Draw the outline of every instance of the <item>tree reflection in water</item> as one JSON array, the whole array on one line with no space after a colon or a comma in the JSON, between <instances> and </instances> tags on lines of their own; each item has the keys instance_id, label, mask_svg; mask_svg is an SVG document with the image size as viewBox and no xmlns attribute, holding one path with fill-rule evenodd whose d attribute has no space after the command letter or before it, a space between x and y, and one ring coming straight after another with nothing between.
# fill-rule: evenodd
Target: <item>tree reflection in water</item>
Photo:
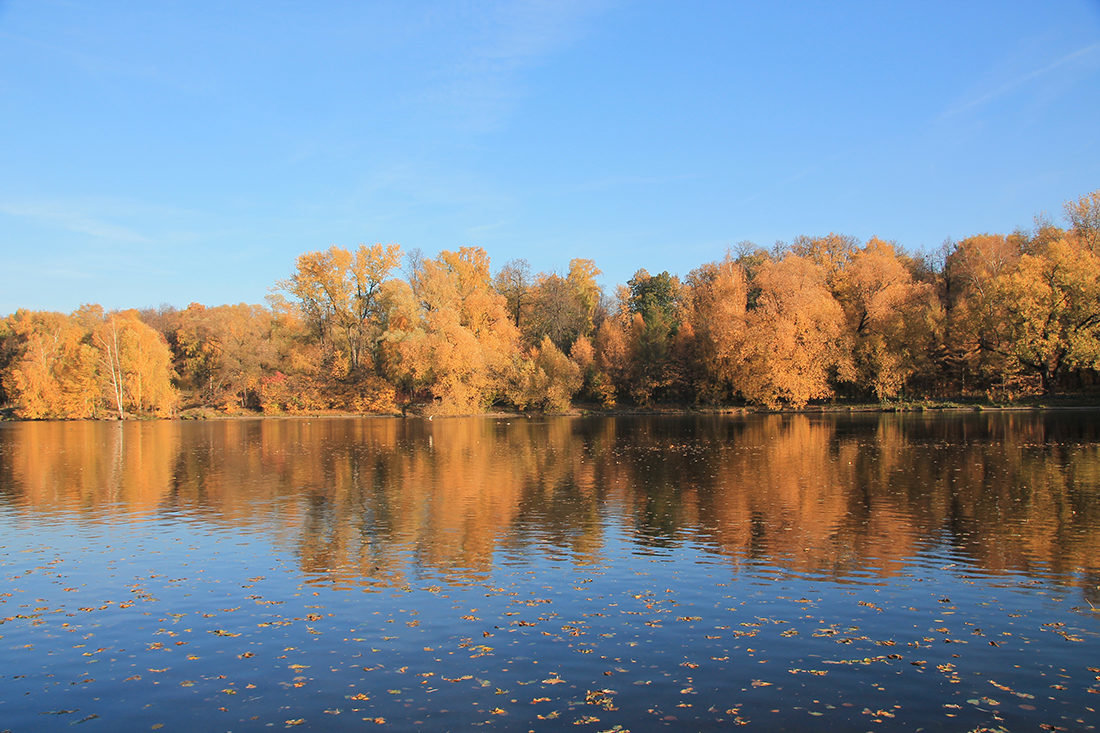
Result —
<instances>
[{"instance_id":1,"label":"tree reflection in water","mask_svg":"<svg viewBox=\"0 0 1100 733\"><path fill-rule=\"evenodd\" d=\"M1035 412L853 415L645 416L593 418L347 419L287 419L138 423L25 423L5 425L0 433L0 500L18 513L123 517L174 514L239 532L265 533L296 554L302 570L317 583L399 585L424 568L456 581L484 580L502 552L569 556L574 562L600 563L610 532L624 534L637 547L658 550L689 542L739 568L764 564L785 572L839 579L891 578L929 546L944 545L987 572L1034 574L1081 586L1095 604L1100 540L1100 430L1092 412Z\"/></svg>"}]
</instances>

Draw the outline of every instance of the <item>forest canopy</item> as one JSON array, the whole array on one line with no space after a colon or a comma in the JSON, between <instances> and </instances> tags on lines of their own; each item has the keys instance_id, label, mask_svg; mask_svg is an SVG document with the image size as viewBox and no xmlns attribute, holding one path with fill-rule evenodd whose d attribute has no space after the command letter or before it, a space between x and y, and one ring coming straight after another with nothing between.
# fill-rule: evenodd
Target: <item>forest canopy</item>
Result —
<instances>
[{"instance_id":1,"label":"forest canopy","mask_svg":"<svg viewBox=\"0 0 1100 733\"><path fill-rule=\"evenodd\" d=\"M27 419L171 416L196 409L230 414L395 413L413 409L431 415L478 413L495 407L563 412L576 402L603 407L675 405L794 407L827 400L876 401L962 398L1007 401L1028 395L1084 391L1097 384L1100 367L1100 190L1065 204L1066 229L1040 219L1033 231L973 235L920 257L876 236L864 243L839 234L801 238L766 249L745 243L681 277L642 269L612 293L603 292L595 260L573 259L565 272L532 274L525 260L512 260L493 272L487 252L468 246L428 259L391 243L330 248L299 255L288 278L275 284L267 303L116 311L89 304L70 314L21 310L0 320L0 401L14 416Z\"/></svg>"}]
</instances>

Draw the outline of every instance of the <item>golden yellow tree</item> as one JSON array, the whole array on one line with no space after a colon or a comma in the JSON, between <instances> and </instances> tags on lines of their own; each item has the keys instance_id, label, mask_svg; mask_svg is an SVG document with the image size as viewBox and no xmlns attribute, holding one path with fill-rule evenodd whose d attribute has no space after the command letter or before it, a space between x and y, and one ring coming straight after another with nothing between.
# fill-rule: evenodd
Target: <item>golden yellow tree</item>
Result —
<instances>
[{"instance_id":1,"label":"golden yellow tree","mask_svg":"<svg viewBox=\"0 0 1100 733\"><path fill-rule=\"evenodd\" d=\"M419 311L412 318L399 303L385 337L391 372L402 381L427 390L433 396L433 405L428 409L435 414L460 414L481 412L504 393L510 371L515 365L519 334L507 310L505 298L493 288L489 272L489 258L482 249L466 247L457 252L443 251L436 259L421 261L412 285Z\"/></svg>"},{"instance_id":2,"label":"golden yellow tree","mask_svg":"<svg viewBox=\"0 0 1100 733\"><path fill-rule=\"evenodd\" d=\"M853 354L857 385L873 392L880 399L895 397L927 357L933 332L931 321L934 317L931 285L916 282L891 243L873 237L862 248L851 253L848 262L835 276L835 290L847 316L849 332L853 340Z\"/></svg>"},{"instance_id":3,"label":"golden yellow tree","mask_svg":"<svg viewBox=\"0 0 1100 733\"><path fill-rule=\"evenodd\" d=\"M137 311L130 310L118 315L124 323L121 345L120 361L123 372L123 383L126 400L133 410L162 417L172 414L177 404L178 394L171 381L173 373L171 352L162 335L141 321Z\"/></svg>"},{"instance_id":4,"label":"golden yellow tree","mask_svg":"<svg viewBox=\"0 0 1100 733\"><path fill-rule=\"evenodd\" d=\"M544 336L539 346L531 348L522 358L518 358L505 393L512 404L522 410L532 407L551 412L565 411L570 407L572 398L582 386L583 380L580 366L560 351L548 336Z\"/></svg>"},{"instance_id":5,"label":"golden yellow tree","mask_svg":"<svg viewBox=\"0 0 1100 733\"><path fill-rule=\"evenodd\" d=\"M585 325L581 335L590 336L594 333L594 322L603 294L601 289L595 278L602 274L593 260L584 258L575 258L570 260L567 280L585 310Z\"/></svg>"},{"instance_id":6,"label":"golden yellow tree","mask_svg":"<svg viewBox=\"0 0 1100 733\"><path fill-rule=\"evenodd\" d=\"M260 384L264 375L275 372L278 361L274 314L263 306L243 304L209 307L193 303L177 314L178 321L174 334L178 353L177 368L183 383L195 391L195 396L201 403L229 410L260 407Z\"/></svg>"},{"instance_id":7,"label":"golden yellow tree","mask_svg":"<svg viewBox=\"0 0 1100 733\"><path fill-rule=\"evenodd\" d=\"M172 383L173 372L171 352L163 336L140 319L138 312L134 310L106 313L99 305L83 306L73 316L83 324L98 355L99 370L105 398L120 419L125 418L128 411L166 416L172 414L178 402L178 394Z\"/></svg>"},{"instance_id":8,"label":"golden yellow tree","mask_svg":"<svg viewBox=\"0 0 1100 733\"><path fill-rule=\"evenodd\" d=\"M604 406L610 408L617 404L619 395L626 394L629 388L628 379L632 365L632 354L628 338L628 332L620 317L608 317L599 325L594 345L596 370L593 379L593 391Z\"/></svg>"},{"instance_id":9,"label":"golden yellow tree","mask_svg":"<svg viewBox=\"0 0 1100 733\"><path fill-rule=\"evenodd\" d=\"M1100 258L1084 243L1072 238L1063 238L1040 247L1022 256L1014 268L1000 274L990 285L1001 307L999 325L983 345L1007 358L1011 367L1039 376L1043 392L1051 392L1068 368L1100 368Z\"/></svg>"},{"instance_id":10,"label":"golden yellow tree","mask_svg":"<svg viewBox=\"0 0 1100 733\"><path fill-rule=\"evenodd\" d=\"M746 334L748 284L742 267L728 254L722 261L705 264L694 270L687 276L684 309L687 330L691 332L696 382L696 399L707 402L727 402L736 391L734 384L740 367Z\"/></svg>"},{"instance_id":11,"label":"golden yellow tree","mask_svg":"<svg viewBox=\"0 0 1100 733\"><path fill-rule=\"evenodd\" d=\"M954 374L960 391L966 393L972 388L1002 377L1008 368L1005 357L1001 351L988 348L996 341L1002 317L1000 296L994 286L996 280L1015 267L1027 243L1019 237L1006 237L1002 235L983 234L967 238L951 246L946 258L942 274L945 317L943 343L943 359L949 374Z\"/></svg>"},{"instance_id":12,"label":"golden yellow tree","mask_svg":"<svg viewBox=\"0 0 1100 733\"><path fill-rule=\"evenodd\" d=\"M163 336L139 320L136 311L107 314L98 306L85 306L72 314L19 311L7 320L6 328L14 350L2 378L17 415L28 418L90 418L113 412L121 418L129 412L169 415L176 405L176 392L171 383L171 355Z\"/></svg>"},{"instance_id":13,"label":"golden yellow tree","mask_svg":"<svg viewBox=\"0 0 1100 733\"><path fill-rule=\"evenodd\" d=\"M756 305L748 314L744 355L737 383L738 389L747 400L773 408L783 404L802 406L810 400L832 395L830 379L835 373L841 380L851 380L852 374L849 347L845 341L844 313L826 285L821 268L808 259L789 253L782 260L763 263L752 284L759 289Z\"/></svg>"},{"instance_id":14,"label":"golden yellow tree","mask_svg":"<svg viewBox=\"0 0 1100 733\"><path fill-rule=\"evenodd\" d=\"M1075 201L1066 202L1064 206L1065 212L1070 221L1074 233L1083 245L1088 248L1095 254L1100 255L1100 190L1096 190L1079 198Z\"/></svg>"},{"instance_id":15,"label":"golden yellow tree","mask_svg":"<svg viewBox=\"0 0 1100 733\"><path fill-rule=\"evenodd\" d=\"M57 313L20 310L6 320L11 358L2 378L9 398L18 416L31 419L54 418L88 418L97 416L99 405L99 388L96 353L86 342L86 332L72 317Z\"/></svg>"},{"instance_id":16,"label":"golden yellow tree","mask_svg":"<svg viewBox=\"0 0 1100 733\"><path fill-rule=\"evenodd\" d=\"M400 247L395 244L360 245L353 253L335 245L322 252L310 252L297 257L295 274L279 285L299 299L301 309L322 343L343 350L348 372L375 368L375 350L380 345L383 329L380 289L400 261Z\"/></svg>"},{"instance_id":17,"label":"golden yellow tree","mask_svg":"<svg viewBox=\"0 0 1100 733\"><path fill-rule=\"evenodd\" d=\"M859 248L857 239L850 236L831 233L822 237L797 237L792 243L790 249L796 255L807 258L820 267L827 286L835 292L844 271Z\"/></svg>"}]
</instances>

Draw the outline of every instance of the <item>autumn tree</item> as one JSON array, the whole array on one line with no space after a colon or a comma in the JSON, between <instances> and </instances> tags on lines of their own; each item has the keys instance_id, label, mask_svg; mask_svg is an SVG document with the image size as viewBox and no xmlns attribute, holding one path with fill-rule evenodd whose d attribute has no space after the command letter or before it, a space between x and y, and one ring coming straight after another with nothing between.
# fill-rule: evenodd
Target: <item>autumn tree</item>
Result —
<instances>
[{"instance_id":1,"label":"autumn tree","mask_svg":"<svg viewBox=\"0 0 1100 733\"><path fill-rule=\"evenodd\" d=\"M863 248L846 253L847 262L833 274L834 290L845 312L852 345L857 384L883 399L897 396L908 380L926 361L933 347L935 309L932 288L926 283L917 283L891 243L873 237Z\"/></svg>"},{"instance_id":2,"label":"autumn tree","mask_svg":"<svg viewBox=\"0 0 1100 733\"><path fill-rule=\"evenodd\" d=\"M400 247L395 244L387 245L375 244L370 246L360 245L353 253L334 245L325 251L305 253L297 258L295 272L289 280L280 283L280 287L298 298L301 309L322 343L343 350L348 374L375 369L375 350L379 345L383 331L379 298L380 288L400 262Z\"/></svg>"},{"instance_id":3,"label":"autumn tree","mask_svg":"<svg viewBox=\"0 0 1100 733\"><path fill-rule=\"evenodd\" d=\"M859 248L859 244L855 237L831 233L822 237L812 237L800 236L793 241L790 247L792 253L810 260L820 267L827 286L835 293L843 273Z\"/></svg>"},{"instance_id":4,"label":"autumn tree","mask_svg":"<svg viewBox=\"0 0 1100 733\"><path fill-rule=\"evenodd\" d=\"M169 415L176 405L176 393L171 383L171 356L167 345L160 334L142 322L135 311L105 314L100 306L86 306L71 314L20 311L6 320L7 342L11 355L2 378L17 415L29 418L90 418L112 412L121 418L132 413Z\"/></svg>"},{"instance_id":5,"label":"autumn tree","mask_svg":"<svg viewBox=\"0 0 1100 733\"><path fill-rule=\"evenodd\" d=\"M172 383L172 354L163 336L142 321L136 310L105 313L98 305L80 308L73 316L90 332L92 344L98 352L101 377L108 400L121 419L128 411L165 416L171 414L177 405L178 394Z\"/></svg>"},{"instance_id":6,"label":"autumn tree","mask_svg":"<svg viewBox=\"0 0 1100 733\"><path fill-rule=\"evenodd\" d=\"M4 378L11 364L19 355L15 335L9 322L10 318L1 318L0 323L0 406L6 406L12 401Z\"/></svg>"},{"instance_id":7,"label":"autumn tree","mask_svg":"<svg viewBox=\"0 0 1100 733\"><path fill-rule=\"evenodd\" d=\"M706 402L728 402L736 392L735 384L740 367L746 334L748 284L742 267L728 254L723 260L702 265L688 274L684 296L686 320L692 334L696 399Z\"/></svg>"},{"instance_id":8,"label":"autumn tree","mask_svg":"<svg viewBox=\"0 0 1100 733\"><path fill-rule=\"evenodd\" d=\"M503 394L518 345L518 332L508 312L505 299L493 287L489 272L489 258L482 249L466 247L457 252L443 251L435 260L423 260L411 288L417 302L417 314L407 323L392 323L384 339L389 341L391 372L399 379L428 391L435 400L432 411L439 414L458 414L482 411Z\"/></svg>"},{"instance_id":9,"label":"autumn tree","mask_svg":"<svg viewBox=\"0 0 1100 733\"><path fill-rule=\"evenodd\" d=\"M971 387L983 385L1003 376L1007 367L1003 350L988 348L995 342L1003 314L1000 296L993 284L1001 276L1014 268L1026 243L1021 238L984 234L967 238L948 247L942 275L942 300L945 310L942 357L947 373L957 379L959 391L966 393Z\"/></svg>"},{"instance_id":10,"label":"autumn tree","mask_svg":"<svg viewBox=\"0 0 1100 733\"><path fill-rule=\"evenodd\" d=\"M539 344L543 338L549 338L560 349L569 350L576 339L589 330L590 318L586 305L567 279L555 274L541 274L531 290L530 310L522 329L526 341L531 344Z\"/></svg>"},{"instance_id":11,"label":"autumn tree","mask_svg":"<svg viewBox=\"0 0 1100 733\"><path fill-rule=\"evenodd\" d=\"M560 412L569 408L572 398L582 386L583 380L580 366L564 354L548 336L544 336L542 342L536 347L531 348L521 359L517 353L515 367L512 371L505 391L510 402L519 409L535 408L551 412Z\"/></svg>"},{"instance_id":12,"label":"autumn tree","mask_svg":"<svg viewBox=\"0 0 1100 733\"><path fill-rule=\"evenodd\" d=\"M596 371L592 378L592 391L606 408L614 407L618 403L619 397L627 394L630 386L629 378L632 370L633 356L628 335L628 327L624 325L621 318L614 317L603 320L597 331L594 346Z\"/></svg>"},{"instance_id":13,"label":"autumn tree","mask_svg":"<svg viewBox=\"0 0 1100 733\"><path fill-rule=\"evenodd\" d=\"M88 342L88 333L70 316L58 313L20 310L5 320L5 349L10 355L4 372L0 377L4 384L6 393L18 416L31 419L56 418L89 418L98 416L101 408L100 385L98 371L98 354Z\"/></svg>"},{"instance_id":14,"label":"autumn tree","mask_svg":"<svg viewBox=\"0 0 1100 733\"><path fill-rule=\"evenodd\" d=\"M985 334L982 346L1007 358L1009 369L1024 371L1038 376L1044 393L1051 392L1067 369L1100 368L1100 258L1083 243L1071 238L1063 238L1040 247L1020 257L1014 267L999 274L989 285L1000 305L1001 318L995 328Z\"/></svg>"},{"instance_id":15,"label":"autumn tree","mask_svg":"<svg viewBox=\"0 0 1100 733\"><path fill-rule=\"evenodd\" d=\"M178 313L174 336L177 353L177 370L183 383L194 390L199 402L228 410L261 407L260 385L264 376L277 370L279 362L272 312L262 306L243 304L209 307L193 303Z\"/></svg>"},{"instance_id":16,"label":"autumn tree","mask_svg":"<svg viewBox=\"0 0 1100 733\"><path fill-rule=\"evenodd\" d=\"M633 370L629 378L629 392L636 403L645 405L654 399L670 394L678 386L678 378L681 374L680 365L672 359L674 340L680 326L680 305L681 285L678 279L666 272L651 276L645 269L640 269L627 284L625 308L630 315L629 336Z\"/></svg>"},{"instance_id":17,"label":"autumn tree","mask_svg":"<svg viewBox=\"0 0 1100 733\"><path fill-rule=\"evenodd\" d=\"M757 273L767 263L773 260L773 254L749 241L742 241L733 250L735 264L741 267L746 279L748 288L746 300L747 309L754 308L760 293L760 289L755 283Z\"/></svg>"},{"instance_id":18,"label":"autumn tree","mask_svg":"<svg viewBox=\"0 0 1100 733\"><path fill-rule=\"evenodd\" d=\"M1094 254L1100 255L1100 189L1084 195L1075 201L1069 201L1064 204L1064 210L1071 224L1073 232L1078 238L1080 242Z\"/></svg>"},{"instance_id":19,"label":"autumn tree","mask_svg":"<svg viewBox=\"0 0 1100 733\"><path fill-rule=\"evenodd\" d=\"M844 336L844 312L826 286L821 268L808 259L789 253L781 260L764 263L753 281L760 293L755 307L748 313L744 357L737 381L739 391L748 400L773 408L785 403L795 407L832 395L831 376L850 381L852 375L850 355Z\"/></svg>"},{"instance_id":20,"label":"autumn tree","mask_svg":"<svg viewBox=\"0 0 1100 733\"><path fill-rule=\"evenodd\" d=\"M578 337L593 337L603 292L594 279L601 273L592 260L578 258L570 261L569 272L565 277L550 273L543 273L526 289L522 323L517 319L527 345L537 346L545 336L549 336L558 348L564 352L568 352ZM517 287L503 289L513 298ZM500 278L509 271L507 267L498 276L498 291Z\"/></svg>"},{"instance_id":21,"label":"autumn tree","mask_svg":"<svg viewBox=\"0 0 1100 733\"><path fill-rule=\"evenodd\" d=\"M524 259L515 259L508 262L499 270L494 279L494 289L505 298L506 306L515 326L522 329L524 314L530 310L529 299L529 292L532 286L529 263Z\"/></svg>"},{"instance_id":22,"label":"autumn tree","mask_svg":"<svg viewBox=\"0 0 1100 733\"><path fill-rule=\"evenodd\" d=\"M597 401L607 406L614 406L614 387L611 379L597 364L596 351L592 340L585 336L581 336L574 343L569 353L569 357L578 368L581 377L580 394L584 399Z\"/></svg>"},{"instance_id":23,"label":"autumn tree","mask_svg":"<svg viewBox=\"0 0 1100 733\"><path fill-rule=\"evenodd\" d=\"M566 278L575 296L582 306L585 314L585 321L581 334L590 337L594 334L597 318L603 297L603 291L595 279L602 273L593 260L584 258L575 258L570 260L568 273Z\"/></svg>"}]
</instances>

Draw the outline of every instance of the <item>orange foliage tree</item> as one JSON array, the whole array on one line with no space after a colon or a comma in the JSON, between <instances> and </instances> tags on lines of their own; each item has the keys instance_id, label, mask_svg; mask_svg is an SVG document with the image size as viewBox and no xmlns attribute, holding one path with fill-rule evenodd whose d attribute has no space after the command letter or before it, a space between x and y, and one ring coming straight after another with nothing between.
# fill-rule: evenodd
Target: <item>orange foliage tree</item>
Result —
<instances>
[{"instance_id":1,"label":"orange foliage tree","mask_svg":"<svg viewBox=\"0 0 1100 733\"><path fill-rule=\"evenodd\" d=\"M209 307L194 303L178 313L174 337L177 353L177 369L182 383L193 390L198 401L230 411L240 408L257 408L261 406L260 389L262 377L277 370L278 358L274 316L271 311L262 306L244 304Z\"/></svg>"},{"instance_id":2,"label":"orange foliage tree","mask_svg":"<svg viewBox=\"0 0 1100 733\"><path fill-rule=\"evenodd\" d=\"M929 284L916 282L892 245L874 237L864 247L851 253L848 262L835 276L837 296L845 311L853 347L855 379L862 388L871 391L880 399L896 397L909 379L922 365L933 348L930 340L934 335L936 310Z\"/></svg>"},{"instance_id":3,"label":"orange foliage tree","mask_svg":"<svg viewBox=\"0 0 1100 733\"><path fill-rule=\"evenodd\" d=\"M1100 255L1100 190L1096 190L1079 198L1075 201L1065 202L1064 209L1072 227L1072 231L1082 245L1088 248L1094 254Z\"/></svg>"},{"instance_id":4,"label":"orange foliage tree","mask_svg":"<svg viewBox=\"0 0 1100 733\"><path fill-rule=\"evenodd\" d=\"M88 342L86 331L70 317L60 313L20 311L7 318L5 323L12 356L2 377L8 396L18 416L31 419L54 418L95 418L102 408L98 370L98 353Z\"/></svg>"},{"instance_id":5,"label":"orange foliage tree","mask_svg":"<svg viewBox=\"0 0 1100 733\"><path fill-rule=\"evenodd\" d=\"M387 245L375 244L369 247L361 244L353 253L334 245L324 252L309 252L298 257L294 275L279 285L299 299L301 309L322 343L341 350L349 373L375 368L375 349L380 345L383 328L381 314L380 289L400 260L400 247L395 244Z\"/></svg>"},{"instance_id":6,"label":"orange foliage tree","mask_svg":"<svg viewBox=\"0 0 1100 733\"><path fill-rule=\"evenodd\" d=\"M506 390L506 396L513 405L522 410L533 407L546 411L559 412L569 409L573 397L583 385L582 367L563 353L548 336L544 336L542 342L517 359Z\"/></svg>"},{"instance_id":7,"label":"orange foliage tree","mask_svg":"<svg viewBox=\"0 0 1100 733\"><path fill-rule=\"evenodd\" d=\"M782 260L765 262L752 282L759 290L756 305L747 315L746 347L737 382L739 391L747 400L773 408L783 404L801 406L812 400L832 395L830 379L834 374L844 381L852 377L850 350L846 342L843 310L826 286L821 268L808 259L789 253Z\"/></svg>"},{"instance_id":8,"label":"orange foliage tree","mask_svg":"<svg viewBox=\"0 0 1100 733\"><path fill-rule=\"evenodd\" d=\"M734 396L746 335L748 284L742 267L728 254L722 261L705 264L694 270L687 277L685 296L685 318L692 334L694 386L696 399L705 402L727 402Z\"/></svg>"},{"instance_id":9,"label":"orange foliage tree","mask_svg":"<svg viewBox=\"0 0 1100 733\"><path fill-rule=\"evenodd\" d=\"M504 393L519 347L519 333L507 310L505 298L493 288L489 272L489 258L482 249L466 247L457 252L443 251L436 259L421 261L410 289L416 300L416 313L409 313L409 304L399 292L391 303L391 325L383 339L388 342L388 361L392 376L416 389L426 390L434 399L429 411L435 414L463 414L483 411Z\"/></svg>"},{"instance_id":10,"label":"orange foliage tree","mask_svg":"<svg viewBox=\"0 0 1100 733\"><path fill-rule=\"evenodd\" d=\"M994 334L985 343L986 347L1006 357L1009 369L1027 372L1039 376L1042 391L1050 392L1068 368L1100 369L1100 258L1085 244L1072 238L1063 238L1042 245L1023 255L1012 269L1000 274L991 284L1002 315Z\"/></svg>"},{"instance_id":11,"label":"orange foliage tree","mask_svg":"<svg viewBox=\"0 0 1100 733\"><path fill-rule=\"evenodd\" d=\"M944 333L942 341L942 359L949 375L953 375L958 383L958 391L965 394L974 387L1002 377L1008 370L1005 357L1001 350L988 348L997 341L1002 304L993 282L1016 266L1026 243L1019 237L984 234L967 238L951 246L945 260L941 279L945 312Z\"/></svg>"},{"instance_id":12,"label":"orange foliage tree","mask_svg":"<svg viewBox=\"0 0 1100 733\"><path fill-rule=\"evenodd\" d=\"M178 394L172 384L171 354L162 336L139 319L136 311L105 314L100 306L85 306L69 316L57 313L20 311L7 319L5 326L10 356L2 377L7 394L18 416L28 418L93 418L113 413L121 418L132 412L168 416L175 408Z\"/></svg>"}]
</instances>

